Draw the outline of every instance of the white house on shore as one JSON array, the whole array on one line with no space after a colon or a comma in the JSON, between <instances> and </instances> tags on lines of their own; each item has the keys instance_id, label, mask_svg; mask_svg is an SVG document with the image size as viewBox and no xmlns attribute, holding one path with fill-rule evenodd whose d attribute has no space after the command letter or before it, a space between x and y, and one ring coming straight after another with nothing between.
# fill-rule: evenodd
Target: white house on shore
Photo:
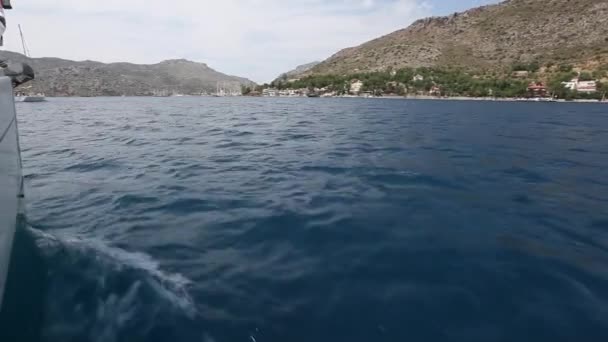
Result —
<instances>
[{"instance_id":1,"label":"white house on shore","mask_svg":"<svg viewBox=\"0 0 608 342\"><path fill-rule=\"evenodd\" d=\"M268 97L274 97L279 96L279 92L277 89L273 88L265 88L267 89L263 89L262 94L263 96Z\"/></svg>"},{"instance_id":2,"label":"white house on shore","mask_svg":"<svg viewBox=\"0 0 608 342\"><path fill-rule=\"evenodd\" d=\"M573 79L569 82L561 82L564 87L573 91L577 91L583 93L593 93L597 92L597 81L580 81L578 77Z\"/></svg>"},{"instance_id":3,"label":"white house on shore","mask_svg":"<svg viewBox=\"0 0 608 342\"><path fill-rule=\"evenodd\" d=\"M425 77L424 79L424 76L418 74L414 76L412 80L415 82L418 81L424 81Z\"/></svg>"},{"instance_id":4,"label":"white house on shore","mask_svg":"<svg viewBox=\"0 0 608 342\"><path fill-rule=\"evenodd\" d=\"M577 86L577 91L582 92L590 93L594 93L597 92L597 82L595 81L580 81Z\"/></svg>"},{"instance_id":5,"label":"white house on shore","mask_svg":"<svg viewBox=\"0 0 608 342\"><path fill-rule=\"evenodd\" d=\"M364 84L362 81L358 80L352 80L350 86L350 93L355 94L360 94Z\"/></svg>"}]
</instances>

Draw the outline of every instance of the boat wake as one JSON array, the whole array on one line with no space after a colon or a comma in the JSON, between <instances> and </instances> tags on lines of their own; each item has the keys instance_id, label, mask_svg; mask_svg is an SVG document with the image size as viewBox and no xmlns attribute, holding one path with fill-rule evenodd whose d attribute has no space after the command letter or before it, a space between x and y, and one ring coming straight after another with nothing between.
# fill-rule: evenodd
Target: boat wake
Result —
<instances>
[{"instance_id":1,"label":"boat wake","mask_svg":"<svg viewBox=\"0 0 608 342\"><path fill-rule=\"evenodd\" d=\"M47 268L47 296L42 334L42 341L87 341L95 342L192 340L191 336L201 336L200 327L196 327L194 323L198 314L194 302L188 294L189 280L179 274L169 274L160 270L158 263L149 256L141 253L130 253L120 249L111 247L99 241L57 237L36 229L29 228L28 230L40 252Z\"/></svg>"}]
</instances>

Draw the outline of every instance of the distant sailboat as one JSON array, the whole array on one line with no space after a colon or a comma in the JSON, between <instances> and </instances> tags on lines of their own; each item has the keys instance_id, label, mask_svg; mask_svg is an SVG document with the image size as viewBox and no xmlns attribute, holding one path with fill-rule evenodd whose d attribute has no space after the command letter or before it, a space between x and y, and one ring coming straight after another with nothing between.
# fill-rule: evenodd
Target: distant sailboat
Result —
<instances>
[{"instance_id":1,"label":"distant sailboat","mask_svg":"<svg viewBox=\"0 0 608 342\"><path fill-rule=\"evenodd\" d=\"M45 94L34 94L26 92L19 90L15 95L15 102L42 102L46 101ZM19 28L21 39L24 55L27 57L31 57L22 30L21 25L18 25ZM31 89L32 87L31 85L24 89Z\"/></svg>"},{"instance_id":2,"label":"distant sailboat","mask_svg":"<svg viewBox=\"0 0 608 342\"><path fill-rule=\"evenodd\" d=\"M222 97L226 96L226 95L223 84L220 88L220 83L219 80L216 84L216 95L215 93L214 97Z\"/></svg>"}]
</instances>

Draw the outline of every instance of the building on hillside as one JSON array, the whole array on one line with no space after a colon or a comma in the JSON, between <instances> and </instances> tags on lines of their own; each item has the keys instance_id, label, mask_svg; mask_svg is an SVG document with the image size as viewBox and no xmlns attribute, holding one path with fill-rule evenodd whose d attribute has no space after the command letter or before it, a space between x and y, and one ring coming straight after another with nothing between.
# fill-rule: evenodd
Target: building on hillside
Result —
<instances>
[{"instance_id":1,"label":"building on hillside","mask_svg":"<svg viewBox=\"0 0 608 342\"><path fill-rule=\"evenodd\" d=\"M429 94L431 96L441 96L441 88L439 86L435 85L432 85L434 86L430 89Z\"/></svg>"},{"instance_id":2,"label":"building on hillside","mask_svg":"<svg viewBox=\"0 0 608 342\"><path fill-rule=\"evenodd\" d=\"M562 85L566 88L570 90L585 93L593 93L597 92L597 81L580 81L578 77L573 79L569 82L562 82Z\"/></svg>"},{"instance_id":3,"label":"building on hillside","mask_svg":"<svg viewBox=\"0 0 608 342\"><path fill-rule=\"evenodd\" d=\"M279 92L277 89L271 88L265 88L267 89L263 89L262 94L266 97L274 97L279 96Z\"/></svg>"},{"instance_id":4,"label":"building on hillside","mask_svg":"<svg viewBox=\"0 0 608 342\"><path fill-rule=\"evenodd\" d=\"M597 92L597 82L595 81L579 81L576 89L578 92L587 93L593 93Z\"/></svg>"},{"instance_id":5,"label":"building on hillside","mask_svg":"<svg viewBox=\"0 0 608 342\"><path fill-rule=\"evenodd\" d=\"M364 84L362 81L358 80L352 80L350 86L350 93L354 94L358 94L360 93L362 89Z\"/></svg>"},{"instance_id":6,"label":"building on hillside","mask_svg":"<svg viewBox=\"0 0 608 342\"><path fill-rule=\"evenodd\" d=\"M563 87L570 90L576 90L578 81L578 79L577 79L566 82L562 82Z\"/></svg>"},{"instance_id":7,"label":"building on hillside","mask_svg":"<svg viewBox=\"0 0 608 342\"><path fill-rule=\"evenodd\" d=\"M418 74L414 76L413 79L414 82L419 81L424 81L424 76Z\"/></svg>"},{"instance_id":8,"label":"building on hillside","mask_svg":"<svg viewBox=\"0 0 608 342\"><path fill-rule=\"evenodd\" d=\"M525 71L514 71L512 74L513 77L518 78L527 78L529 76L529 72L524 70Z\"/></svg>"},{"instance_id":9,"label":"building on hillside","mask_svg":"<svg viewBox=\"0 0 608 342\"><path fill-rule=\"evenodd\" d=\"M533 82L529 84L527 89L529 98L530 97L537 98L542 98L547 96L547 89L546 85L542 82Z\"/></svg>"},{"instance_id":10,"label":"building on hillside","mask_svg":"<svg viewBox=\"0 0 608 342\"><path fill-rule=\"evenodd\" d=\"M299 96L299 95L296 90L290 89L286 89L278 92L279 96L284 97L292 97Z\"/></svg>"},{"instance_id":11,"label":"building on hillside","mask_svg":"<svg viewBox=\"0 0 608 342\"><path fill-rule=\"evenodd\" d=\"M402 94L405 93L405 88L406 88L404 84L396 81L393 81L386 83L386 87L385 92L386 93L390 95Z\"/></svg>"}]
</instances>

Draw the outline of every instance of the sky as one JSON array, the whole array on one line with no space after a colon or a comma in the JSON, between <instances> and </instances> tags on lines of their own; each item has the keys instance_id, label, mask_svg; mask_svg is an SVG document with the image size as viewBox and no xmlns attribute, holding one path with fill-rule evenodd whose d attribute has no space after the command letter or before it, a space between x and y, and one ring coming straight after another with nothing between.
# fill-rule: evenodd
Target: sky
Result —
<instances>
[{"instance_id":1,"label":"sky","mask_svg":"<svg viewBox=\"0 0 608 342\"><path fill-rule=\"evenodd\" d=\"M369 40L408 26L416 19L433 15L445 15L481 5L500 2L496 0L239 0L13 0L13 10L7 12L8 27L5 36L5 49L22 52L17 25L21 23L32 57L56 57L75 60L95 60L105 62L128 62L149 64L168 59L183 58L204 63L221 72L248 78L259 83L267 82L298 65L325 59L344 48L358 45Z\"/></svg>"}]
</instances>

